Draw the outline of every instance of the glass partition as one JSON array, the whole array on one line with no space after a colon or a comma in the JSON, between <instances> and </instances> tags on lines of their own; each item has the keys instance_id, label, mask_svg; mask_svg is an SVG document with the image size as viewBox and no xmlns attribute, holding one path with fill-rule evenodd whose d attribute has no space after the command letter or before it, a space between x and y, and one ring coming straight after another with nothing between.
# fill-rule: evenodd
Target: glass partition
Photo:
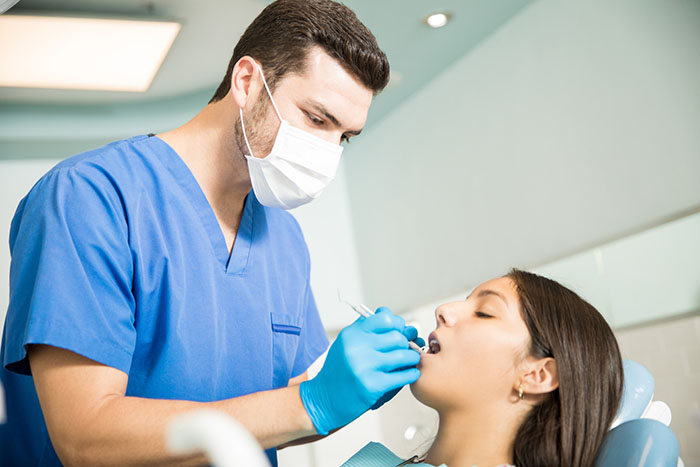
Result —
<instances>
[{"instance_id":1,"label":"glass partition","mask_svg":"<svg viewBox=\"0 0 700 467\"><path fill-rule=\"evenodd\" d=\"M556 280L568 286L585 298L605 316L614 328L628 327L650 321L700 311L700 211L679 219L533 269L533 271Z\"/></svg>"}]
</instances>

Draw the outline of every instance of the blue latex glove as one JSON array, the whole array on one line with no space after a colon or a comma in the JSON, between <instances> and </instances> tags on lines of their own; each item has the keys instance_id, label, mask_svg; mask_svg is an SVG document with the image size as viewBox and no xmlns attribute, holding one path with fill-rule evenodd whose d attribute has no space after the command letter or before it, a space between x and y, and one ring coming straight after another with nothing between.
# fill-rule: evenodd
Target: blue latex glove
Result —
<instances>
[{"instance_id":1,"label":"blue latex glove","mask_svg":"<svg viewBox=\"0 0 700 467\"><path fill-rule=\"evenodd\" d=\"M318 433L324 435L334 429L347 424L375 405L383 396L417 380L421 372L414 367L420 362L420 354L409 348L407 338L402 332L406 327L403 319L395 315L387 308L380 308L375 315L365 318L361 318L342 330L331 346L322 369L314 379L300 383L300 394L302 401Z\"/></svg>"},{"instance_id":2,"label":"blue latex glove","mask_svg":"<svg viewBox=\"0 0 700 467\"><path fill-rule=\"evenodd\" d=\"M412 326L406 326L401 332L406 337L408 341L412 341L416 343L418 347L422 347L426 344L423 338L418 337L418 332L416 328ZM391 400L403 387L398 388L388 392L381 397L371 408L371 410L377 410L387 402Z\"/></svg>"}]
</instances>

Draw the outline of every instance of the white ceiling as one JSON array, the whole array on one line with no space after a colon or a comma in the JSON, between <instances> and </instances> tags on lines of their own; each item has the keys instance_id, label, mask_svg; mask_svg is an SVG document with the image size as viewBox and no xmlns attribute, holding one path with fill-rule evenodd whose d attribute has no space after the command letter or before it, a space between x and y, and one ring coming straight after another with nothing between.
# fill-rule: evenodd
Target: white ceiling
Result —
<instances>
[{"instance_id":1,"label":"white ceiling","mask_svg":"<svg viewBox=\"0 0 700 467\"><path fill-rule=\"evenodd\" d=\"M66 0L21 0L9 13L18 13L27 11L67 14L165 18L180 21L183 27L149 90L143 93L0 88L0 103L86 105L123 104L169 99L203 90L213 90L222 79L235 44L245 28L269 2L261 0L206 0L202 1L180 0ZM497 2L485 2L477 0L443 0L439 2L426 2L422 0L350 0L345 2L374 33L391 61L393 75L400 78L382 95L381 111L374 110L374 115L384 114L493 32L533 0L501 0ZM421 23L424 17L437 10L453 12L454 19L447 27L438 30L432 29Z\"/></svg>"},{"instance_id":2,"label":"white ceiling","mask_svg":"<svg viewBox=\"0 0 700 467\"><path fill-rule=\"evenodd\" d=\"M265 2L249 0L208 0L204 1L176 0L163 1L127 0L108 1L102 0L22 0L9 13L27 11L70 14L71 13L134 17L152 17L162 19L171 19L181 22L183 27L149 90L144 93L6 88L0 88L0 101L21 103L101 104L156 100L189 93L214 86L223 76L235 43L246 27L264 6Z\"/></svg>"},{"instance_id":3,"label":"white ceiling","mask_svg":"<svg viewBox=\"0 0 700 467\"><path fill-rule=\"evenodd\" d=\"M35 12L107 16L152 17L180 20L184 26L149 90L141 93L0 88L0 159L61 158L119 139L151 131L165 131L190 119L206 104L223 77L234 46L244 29L268 2L249 0L205 0L196 2L183 0L66 0L22 0L8 13ZM369 128L485 39L533 0L442 0L438 2L426 2L422 0L349 0L345 2L373 32L390 60L393 78L391 83L374 101L368 117ZM445 28L433 29L423 24L422 19L436 10L453 12L453 20Z\"/></svg>"}]
</instances>

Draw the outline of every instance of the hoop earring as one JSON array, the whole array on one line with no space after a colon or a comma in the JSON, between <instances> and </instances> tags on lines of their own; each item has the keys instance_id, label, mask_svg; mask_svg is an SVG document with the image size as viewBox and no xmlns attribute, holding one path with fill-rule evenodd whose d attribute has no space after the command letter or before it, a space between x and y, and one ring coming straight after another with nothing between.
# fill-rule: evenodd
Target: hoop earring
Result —
<instances>
[{"instance_id":1,"label":"hoop earring","mask_svg":"<svg viewBox=\"0 0 700 467\"><path fill-rule=\"evenodd\" d=\"M518 395L520 400L523 400L524 398L524 392L522 387L522 383L519 383L519 393Z\"/></svg>"}]
</instances>

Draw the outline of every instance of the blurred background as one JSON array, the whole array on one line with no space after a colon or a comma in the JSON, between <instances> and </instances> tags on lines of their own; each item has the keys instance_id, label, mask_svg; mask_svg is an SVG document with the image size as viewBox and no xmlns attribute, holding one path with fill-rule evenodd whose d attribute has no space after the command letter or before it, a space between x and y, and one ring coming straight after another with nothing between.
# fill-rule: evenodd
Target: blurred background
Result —
<instances>
[{"instance_id":1,"label":"blurred background","mask_svg":"<svg viewBox=\"0 0 700 467\"><path fill-rule=\"evenodd\" d=\"M302 225L312 256L312 284L329 337L355 318L337 299L338 288L348 300L392 308L427 334L434 328L433 310L441 302L464 297L473 286L518 266L559 280L596 305L615 329L624 356L646 365L656 378L656 399L669 403L685 466L700 466L700 308L700 0L630 0L573 2L516 0L350 0L345 2L374 33L391 61L392 79L387 89L374 100L364 134L347 145L338 177L318 201L293 211ZM177 25L142 91L51 89L0 81L0 229L6 246L10 221L19 201L41 175L62 159L117 139L171 129L191 119L207 102L223 76L237 38L268 2L252 0L152 0L23 0L0 18L0 69L4 50L18 33L1 20L13 15L40 14L168 20ZM402 456L427 448L436 427L435 414L403 391L394 401L317 444L281 450L280 466L338 466L369 441L381 441ZM0 247L0 321L8 303L9 249ZM447 24L434 28L425 20L433 13L446 13ZM79 59L88 68L109 50L98 50Z\"/></svg>"}]
</instances>

